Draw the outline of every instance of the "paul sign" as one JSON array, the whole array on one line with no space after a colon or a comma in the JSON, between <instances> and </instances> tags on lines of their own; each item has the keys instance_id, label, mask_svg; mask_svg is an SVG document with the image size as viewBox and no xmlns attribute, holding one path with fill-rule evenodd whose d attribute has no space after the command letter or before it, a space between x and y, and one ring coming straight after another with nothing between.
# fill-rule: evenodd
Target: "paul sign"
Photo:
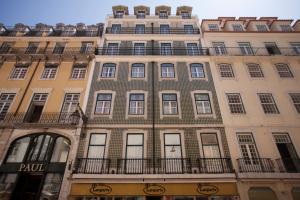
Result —
<instances>
[{"instance_id":1,"label":"paul sign","mask_svg":"<svg viewBox=\"0 0 300 200\"><path fill-rule=\"evenodd\" d=\"M43 172L45 171L45 167L44 164L36 164L30 163L28 164L21 164L18 170L20 172Z\"/></svg>"},{"instance_id":2,"label":"paul sign","mask_svg":"<svg viewBox=\"0 0 300 200\"><path fill-rule=\"evenodd\" d=\"M213 185L202 184L198 184L197 191L199 193L205 195L211 195L216 194L219 190L219 188Z\"/></svg>"}]
</instances>

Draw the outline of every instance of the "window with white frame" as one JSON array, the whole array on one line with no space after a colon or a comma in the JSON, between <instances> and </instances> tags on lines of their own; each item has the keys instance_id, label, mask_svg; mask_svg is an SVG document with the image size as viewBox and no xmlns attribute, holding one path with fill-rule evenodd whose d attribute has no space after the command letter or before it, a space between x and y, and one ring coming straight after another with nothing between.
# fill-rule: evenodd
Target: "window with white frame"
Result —
<instances>
[{"instance_id":1,"label":"window with white frame","mask_svg":"<svg viewBox=\"0 0 300 200\"><path fill-rule=\"evenodd\" d=\"M115 77L116 69L116 64L112 63L106 63L104 64L103 65L101 74L101 78L113 78Z\"/></svg>"},{"instance_id":2,"label":"window with white frame","mask_svg":"<svg viewBox=\"0 0 300 200\"><path fill-rule=\"evenodd\" d=\"M112 24L111 31L112 34L119 34L121 31L121 24Z\"/></svg>"},{"instance_id":3,"label":"window with white frame","mask_svg":"<svg viewBox=\"0 0 300 200\"><path fill-rule=\"evenodd\" d=\"M118 55L119 53L119 46L118 48L119 44L117 43L109 43L107 49L107 55Z\"/></svg>"},{"instance_id":4,"label":"window with white frame","mask_svg":"<svg viewBox=\"0 0 300 200\"><path fill-rule=\"evenodd\" d=\"M208 29L211 31L219 31L219 27L218 24L208 24Z\"/></svg>"},{"instance_id":5,"label":"window with white frame","mask_svg":"<svg viewBox=\"0 0 300 200\"><path fill-rule=\"evenodd\" d=\"M260 100L261 105L263 109L264 113L269 114L279 114L279 111L273 97L271 93L258 93L258 96Z\"/></svg>"},{"instance_id":6,"label":"window with white frame","mask_svg":"<svg viewBox=\"0 0 300 200\"><path fill-rule=\"evenodd\" d=\"M76 28L71 26L66 26L63 28L62 35L63 36L71 36L75 34L76 32Z\"/></svg>"},{"instance_id":7,"label":"window with white frame","mask_svg":"<svg viewBox=\"0 0 300 200\"><path fill-rule=\"evenodd\" d=\"M175 72L174 65L170 63L164 63L162 64L161 65L161 78L175 78Z\"/></svg>"},{"instance_id":8,"label":"window with white frame","mask_svg":"<svg viewBox=\"0 0 300 200\"><path fill-rule=\"evenodd\" d=\"M159 14L159 18L163 19L167 19L168 18L168 14L167 11L160 11Z\"/></svg>"},{"instance_id":9,"label":"window with white frame","mask_svg":"<svg viewBox=\"0 0 300 200\"><path fill-rule=\"evenodd\" d=\"M182 153L181 140L180 133L165 133L164 136L164 148L165 158L182 158Z\"/></svg>"},{"instance_id":10,"label":"window with white frame","mask_svg":"<svg viewBox=\"0 0 300 200\"><path fill-rule=\"evenodd\" d=\"M247 65L250 76L250 77L255 78L260 78L264 77L264 75L259 64L253 63L248 63Z\"/></svg>"},{"instance_id":11,"label":"window with white frame","mask_svg":"<svg viewBox=\"0 0 300 200\"><path fill-rule=\"evenodd\" d=\"M223 55L227 54L227 52L226 47L224 42L212 42L212 45L215 51L216 55Z\"/></svg>"},{"instance_id":12,"label":"window with white frame","mask_svg":"<svg viewBox=\"0 0 300 200\"><path fill-rule=\"evenodd\" d=\"M76 110L79 103L80 94L78 93L66 93L65 96L63 104L61 111L62 115L67 114L69 114L75 112L75 110Z\"/></svg>"},{"instance_id":13,"label":"window with white frame","mask_svg":"<svg viewBox=\"0 0 300 200\"><path fill-rule=\"evenodd\" d=\"M217 135L216 133L200 133L202 145L202 149L204 158L220 158L221 156L218 140ZM216 162L215 164L217 164Z\"/></svg>"},{"instance_id":14,"label":"window with white frame","mask_svg":"<svg viewBox=\"0 0 300 200\"><path fill-rule=\"evenodd\" d=\"M120 11L116 11L115 14L115 18L123 18L124 14L125 14L124 11L118 10Z\"/></svg>"},{"instance_id":15,"label":"window with white frame","mask_svg":"<svg viewBox=\"0 0 300 200\"><path fill-rule=\"evenodd\" d=\"M93 52L93 42L82 42L80 50L81 55L82 54L87 54Z\"/></svg>"},{"instance_id":16,"label":"window with white frame","mask_svg":"<svg viewBox=\"0 0 300 200\"><path fill-rule=\"evenodd\" d=\"M79 64L75 64L74 63L72 72L71 77L71 79L84 79L86 74L87 68L87 64L81 64L77 63Z\"/></svg>"},{"instance_id":17,"label":"window with white frame","mask_svg":"<svg viewBox=\"0 0 300 200\"><path fill-rule=\"evenodd\" d=\"M9 53L10 49L11 50L13 43L11 42L3 42L1 45L0 49L0 53L2 54Z\"/></svg>"},{"instance_id":18,"label":"window with white frame","mask_svg":"<svg viewBox=\"0 0 300 200\"><path fill-rule=\"evenodd\" d=\"M194 29L193 25L184 25L184 30L185 34L194 34Z\"/></svg>"},{"instance_id":19,"label":"window with white frame","mask_svg":"<svg viewBox=\"0 0 300 200\"><path fill-rule=\"evenodd\" d=\"M111 110L112 98L112 94L110 93L101 93L97 95L97 96L94 114L105 115L109 115Z\"/></svg>"},{"instance_id":20,"label":"window with white frame","mask_svg":"<svg viewBox=\"0 0 300 200\"><path fill-rule=\"evenodd\" d=\"M234 76L234 74L231 64L219 64L219 66L220 76L224 78L233 78Z\"/></svg>"},{"instance_id":21,"label":"window with white frame","mask_svg":"<svg viewBox=\"0 0 300 200\"><path fill-rule=\"evenodd\" d=\"M191 66L190 67L191 77L194 78L205 78L205 75L204 68L203 64L199 63L193 63L189 65Z\"/></svg>"},{"instance_id":22,"label":"window with white frame","mask_svg":"<svg viewBox=\"0 0 300 200\"><path fill-rule=\"evenodd\" d=\"M182 19L190 19L191 17L190 13L188 12L183 12L183 11L180 13L182 17Z\"/></svg>"},{"instance_id":23,"label":"window with white frame","mask_svg":"<svg viewBox=\"0 0 300 200\"><path fill-rule=\"evenodd\" d=\"M161 55L172 55L172 50L171 43L161 43L160 54Z\"/></svg>"},{"instance_id":24,"label":"window with white frame","mask_svg":"<svg viewBox=\"0 0 300 200\"><path fill-rule=\"evenodd\" d=\"M267 51L270 55L279 55L281 54L280 50L275 42L265 42L265 47Z\"/></svg>"},{"instance_id":25,"label":"window with white frame","mask_svg":"<svg viewBox=\"0 0 300 200\"><path fill-rule=\"evenodd\" d=\"M145 44L143 43L134 43L134 55L144 55L145 53Z\"/></svg>"},{"instance_id":26,"label":"window with white frame","mask_svg":"<svg viewBox=\"0 0 300 200\"><path fill-rule=\"evenodd\" d=\"M289 94L296 109L299 114L300 112L300 93L291 93Z\"/></svg>"},{"instance_id":27,"label":"window with white frame","mask_svg":"<svg viewBox=\"0 0 300 200\"><path fill-rule=\"evenodd\" d=\"M140 19L144 19L146 15L145 11L138 11L137 14L137 18Z\"/></svg>"},{"instance_id":28,"label":"window with white frame","mask_svg":"<svg viewBox=\"0 0 300 200\"><path fill-rule=\"evenodd\" d=\"M253 55L254 53L250 43L248 42L238 42L238 44L240 48L242 54L245 55Z\"/></svg>"},{"instance_id":29,"label":"window with white frame","mask_svg":"<svg viewBox=\"0 0 300 200\"><path fill-rule=\"evenodd\" d=\"M240 24L232 24L233 31L244 31L243 26Z\"/></svg>"},{"instance_id":30,"label":"window with white frame","mask_svg":"<svg viewBox=\"0 0 300 200\"><path fill-rule=\"evenodd\" d=\"M135 33L138 34L145 34L145 25L143 24L137 24L135 27Z\"/></svg>"},{"instance_id":31,"label":"window with white frame","mask_svg":"<svg viewBox=\"0 0 300 200\"><path fill-rule=\"evenodd\" d=\"M163 111L163 115L177 115L178 113L178 109L177 94L167 93L169 94L162 94L162 101Z\"/></svg>"},{"instance_id":32,"label":"window with white frame","mask_svg":"<svg viewBox=\"0 0 300 200\"><path fill-rule=\"evenodd\" d=\"M240 147L241 154L243 159L241 160L241 164L245 165L250 165L254 164L255 165L259 164L259 156L256 147L254 139L252 135L252 133L237 133L238 142Z\"/></svg>"},{"instance_id":33,"label":"window with white frame","mask_svg":"<svg viewBox=\"0 0 300 200\"><path fill-rule=\"evenodd\" d=\"M28 46L26 49L25 54L35 54L38 48L39 44L39 42L30 42L29 41Z\"/></svg>"},{"instance_id":34,"label":"window with white frame","mask_svg":"<svg viewBox=\"0 0 300 200\"><path fill-rule=\"evenodd\" d=\"M14 97L17 95L14 93L2 93L0 96L0 121L5 119L5 117L14 99Z\"/></svg>"},{"instance_id":35,"label":"window with white frame","mask_svg":"<svg viewBox=\"0 0 300 200\"><path fill-rule=\"evenodd\" d=\"M230 110L232 114L245 114L245 111L241 96L240 95L239 93L228 93L226 94Z\"/></svg>"},{"instance_id":36,"label":"window with white frame","mask_svg":"<svg viewBox=\"0 0 300 200\"><path fill-rule=\"evenodd\" d=\"M129 95L129 115L144 115L145 95L142 93L134 93Z\"/></svg>"},{"instance_id":37,"label":"window with white frame","mask_svg":"<svg viewBox=\"0 0 300 200\"><path fill-rule=\"evenodd\" d=\"M65 47L66 43L62 42L57 42L54 48L52 53L55 54L63 54Z\"/></svg>"},{"instance_id":38,"label":"window with white frame","mask_svg":"<svg viewBox=\"0 0 300 200\"><path fill-rule=\"evenodd\" d=\"M196 109L198 115L207 114L212 114L212 110L211 105L210 98L208 93L195 93L194 96L195 101Z\"/></svg>"},{"instance_id":39,"label":"window with white frame","mask_svg":"<svg viewBox=\"0 0 300 200\"><path fill-rule=\"evenodd\" d=\"M300 53L300 42L291 42L290 44L296 54L299 55Z\"/></svg>"},{"instance_id":40,"label":"window with white frame","mask_svg":"<svg viewBox=\"0 0 300 200\"><path fill-rule=\"evenodd\" d=\"M16 64L10 76L10 79L24 79L28 70L29 65L25 64Z\"/></svg>"},{"instance_id":41,"label":"window with white frame","mask_svg":"<svg viewBox=\"0 0 300 200\"><path fill-rule=\"evenodd\" d=\"M105 133L91 133L90 138L87 155L88 158L98 158L103 159L105 156L105 150L106 146L107 134Z\"/></svg>"},{"instance_id":42,"label":"window with white frame","mask_svg":"<svg viewBox=\"0 0 300 200\"><path fill-rule=\"evenodd\" d=\"M144 78L145 76L145 64L141 63L134 63L133 65L132 63L131 70L131 78Z\"/></svg>"},{"instance_id":43,"label":"window with white frame","mask_svg":"<svg viewBox=\"0 0 300 200\"><path fill-rule=\"evenodd\" d=\"M187 55L193 55L191 56L195 55L199 55L199 51L198 44L196 43L187 43Z\"/></svg>"},{"instance_id":44,"label":"window with white frame","mask_svg":"<svg viewBox=\"0 0 300 200\"><path fill-rule=\"evenodd\" d=\"M128 159L140 159L144 157L144 135L140 133L129 133L127 134L126 143L126 147L125 158ZM134 167L133 165L132 167Z\"/></svg>"},{"instance_id":45,"label":"window with white frame","mask_svg":"<svg viewBox=\"0 0 300 200\"><path fill-rule=\"evenodd\" d=\"M280 25L281 31L286 32L291 32L292 30L291 26L289 25Z\"/></svg>"},{"instance_id":46,"label":"window with white frame","mask_svg":"<svg viewBox=\"0 0 300 200\"><path fill-rule=\"evenodd\" d=\"M47 63L49 64L45 64L45 66L41 76L41 79L54 79L56 75L58 67L58 64L51 64Z\"/></svg>"},{"instance_id":47,"label":"window with white frame","mask_svg":"<svg viewBox=\"0 0 300 200\"><path fill-rule=\"evenodd\" d=\"M160 34L170 34L170 28L168 24L161 24L160 27Z\"/></svg>"},{"instance_id":48,"label":"window with white frame","mask_svg":"<svg viewBox=\"0 0 300 200\"><path fill-rule=\"evenodd\" d=\"M256 24L256 28L258 32L264 32L268 31L268 30L267 26L262 24L258 24L257 26Z\"/></svg>"},{"instance_id":49,"label":"window with white frame","mask_svg":"<svg viewBox=\"0 0 300 200\"><path fill-rule=\"evenodd\" d=\"M276 68L278 73L281 78L293 78L293 75L288 65L284 63L277 63L279 64L275 64Z\"/></svg>"}]
</instances>

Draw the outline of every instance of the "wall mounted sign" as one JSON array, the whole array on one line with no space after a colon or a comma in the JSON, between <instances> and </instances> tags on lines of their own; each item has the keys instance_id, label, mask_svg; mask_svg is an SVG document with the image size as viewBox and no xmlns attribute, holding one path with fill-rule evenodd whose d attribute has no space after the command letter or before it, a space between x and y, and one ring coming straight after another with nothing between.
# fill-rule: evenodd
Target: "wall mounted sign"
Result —
<instances>
[{"instance_id":1,"label":"wall mounted sign","mask_svg":"<svg viewBox=\"0 0 300 200\"><path fill-rule=\"evenodd\" d=\"M165 193L165 189L162 185L156 184L145 184L145 188L143 190L145 194L152 195L161 195Z\"/></svg>"},{"instance_id":2,"label":"wall mounted sign","mask_svg":"<svg viewBox=\"0 0 300 200\"><path fill-rule=\"evenodd\" d=\"M111 193L112 192L112 188L108 185L102 184L92 184L90 190L91 193L97 195L106 195Z\"/></svg>"},{"instance_id":3,"label":"wall mounted sign","mask_svg":"<svg viewBox=\"0 0 300 200\"><path fill-rule=\"evenodd\" d=\"M26 164L21 164L18 170L20 172L44 172L45 170L45 165L43 164L30 163Z\"/></svg>"},{"instance_id":4,"label":"wall mounted sign","mask_svg":"<svg viewBox=\"0 0 300 200\"><path fill-rule=\"evenodd\" d=\"M219 189L217 186L204 184L198 184L197 190L199 194L208 195L212 195L218 193Z\"/></svg>"}]
</instances>

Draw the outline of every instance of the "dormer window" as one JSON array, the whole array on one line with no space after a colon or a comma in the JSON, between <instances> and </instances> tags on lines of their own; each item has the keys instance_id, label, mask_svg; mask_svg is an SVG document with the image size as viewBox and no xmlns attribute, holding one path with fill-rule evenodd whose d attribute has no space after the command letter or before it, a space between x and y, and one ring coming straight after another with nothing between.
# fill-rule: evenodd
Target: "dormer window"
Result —
<instances>
[{"instance_id":1,"label":"dormer window","mask_svg":"<svg viewBox=\"0 0 300 200\"><path fill-rule=\"evenodd\" d=\"M116 11L115 16L115 18L123 18L124 12L125 11Z\"/></svg>"},{"instance_id":2,"label":"dormer window","mask_svg":"<svg viewBox=\"0 0 300 200\"><path fill-rule=\"evenodd\" d=\"M166 11L160 11L159 14L159 18L163 19L167 19L168 17L168 15Z\"/></svg>"},{"instance_id":3,"label":"dormer window","mask_svg":"<svg viewBox=\"0 0 300 200\"><path fill-rule=\"evenodd\" d=\"M281 31L286 32L291 32L292 30L291 26L289 25L280 25Z\"/></svg>"},{"instance_id":4,"label":"dormer window","mask_svg":"<svg viewBox=\"0 0 300 200\"><path fill-rule=\"evenodd\" d=\"M233 31L237 31L238 32L243 31L243 26L240 24L234 24L232 25Z\"/></svg>"},{"instance_id":5,"label":"dormer window","mask_svg":"<svg viewBox=\"0 0 300 200\"><path fill-rule=\"evenodd\" d=\"M257 31L260 32L267 32L268 30L267 26L262 24L258 24L260 25L256 25Z\"/></svg>"},{"instance_id":6,"label":"dormer window","mask_svg":"<svg viewBox=\"0 0 300 200\"><path fill-rule=\"evenodd\" d=\"M145 14L146 16L145 11L138 11L137 16L138 19L142 19L145 18Z\"/></svg>"},{"instance_id":7,"label":"dormer window","mask_svg":"<svg viewBox=\"0 0 300 200\"><path fill-rule=\"evenodd\" d=\"M190 19L191 17L190 13L188 12L181 12L182 19Z\"/></svg>"},{"instance_id":8,"label":"dormer window","mask_svg":"<svg viewBox=\"0 0 300 200\"><path fill-rule=\"evenodd\" d=\"M66 27L63 29L62 36L71 36L75 34L76 30L74 27Z\"/></svg>"},{"instance_id":9,"label":"dormer window","mask_svg":"<svg viewBox=\"0 0 300 200\"><path fill-rule=\"evenodd\" d=\"M87 34L86 32L87 36L92 36L90 37L95 36L97 36L98 31L97 27L91 27L87 29Z\"/></svg>"},{"instance_id":10,"label":"dormer window","mask_svg":"<svg viewBox=\"0 0 300 200\"><path fill-rule=\"evenodd\" d=\"M211 31L219 31L219 26L216 24L208 24L208 29Z\"/></svg>"}]
</instances>

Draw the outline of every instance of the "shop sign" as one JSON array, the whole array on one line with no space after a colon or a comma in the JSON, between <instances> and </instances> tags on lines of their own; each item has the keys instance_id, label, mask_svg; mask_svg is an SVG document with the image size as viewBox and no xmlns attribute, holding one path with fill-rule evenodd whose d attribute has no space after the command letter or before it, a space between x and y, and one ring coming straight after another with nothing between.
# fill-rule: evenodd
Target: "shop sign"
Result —
<instances>
[{"instance_id":1,"label":"shop sign","mask_svg":"<svg viewBox=\"0 0 300 200\"><path fill-rule=\"evenodd\" d=\"M219 189L217 186L204 184L198 184L197 191L199 193L205 195L212 195L218 193Z\"/></svg>"},{"instance_id":2,"label":"shop sign","mask_svg":"<svg viewBox=\"0 0 300 200\"><path fill-rule=\"evenodd\" d=\"M45 170L45 168L44 164L38 164L34 163L24 164L22 163L20 166L18 171L21 172L44 172Z\"/></svg>"},{"instance_id":3,"label":"shop sign","mask_svg":"<svg viewBox=\"0 0 300 200\"><path fill-rule=\"evenodd\" d=\"M108 185L102 184L92 184L90 190L91 193L97 195L106 195L111 193L112 192L112 188Z\"/></svg>"},{"instance_id":4,"label":"shop sign","mask_svg":"<svg viewBox=\"0 0 300 200\"><path fill-rule=\"evenodd\" d=\"M156 184L146 184L144 189L143 190L145 194L152 195L161 195L165 193L165 189L162 185Z\"/></svg>"}]
</instances>

